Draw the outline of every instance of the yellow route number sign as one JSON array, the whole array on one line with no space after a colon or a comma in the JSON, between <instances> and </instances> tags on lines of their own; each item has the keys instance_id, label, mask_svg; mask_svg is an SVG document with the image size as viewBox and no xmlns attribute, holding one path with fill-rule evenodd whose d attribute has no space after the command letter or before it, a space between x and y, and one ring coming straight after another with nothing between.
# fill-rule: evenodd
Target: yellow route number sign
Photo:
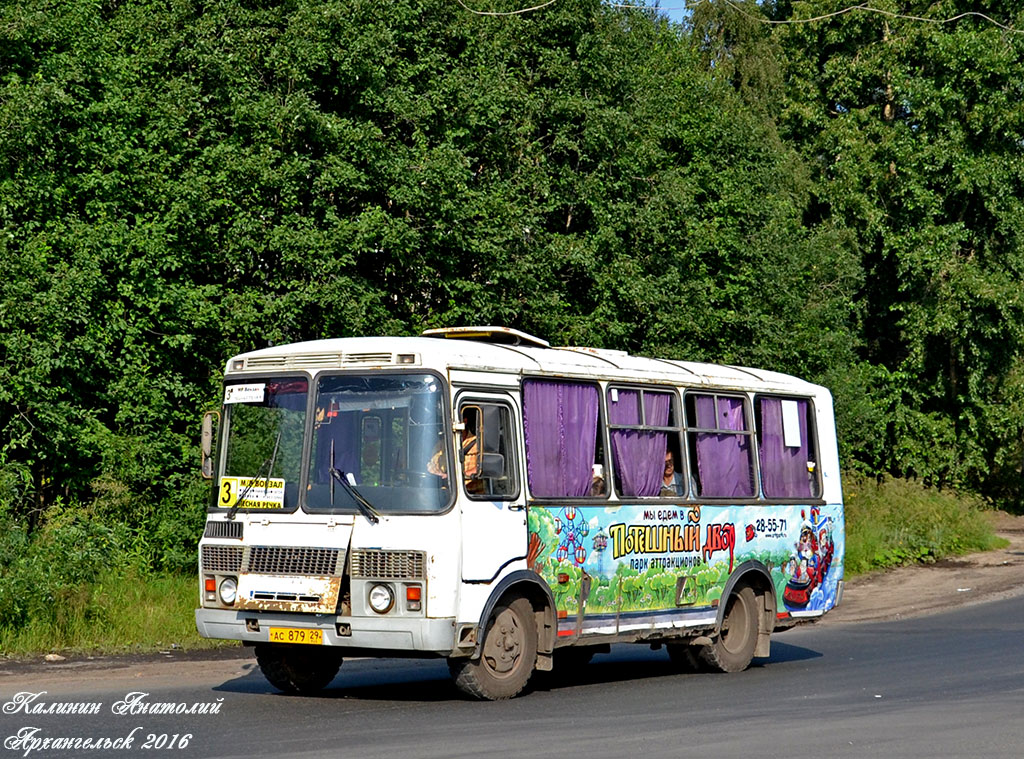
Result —
<instances>
[{"instance_id":1,"label":"yellow route number sign","mask_svg":"<svg viewBox=\"0 0 1024 759\"><path fill-rule=\"evenodd\" d=\"M285 480L277 479L230 477L221 477L218 494L218 506L225 508L235 507L247 509L280 509L284 507L284 500Z\"/></svg>"}]
</instances>

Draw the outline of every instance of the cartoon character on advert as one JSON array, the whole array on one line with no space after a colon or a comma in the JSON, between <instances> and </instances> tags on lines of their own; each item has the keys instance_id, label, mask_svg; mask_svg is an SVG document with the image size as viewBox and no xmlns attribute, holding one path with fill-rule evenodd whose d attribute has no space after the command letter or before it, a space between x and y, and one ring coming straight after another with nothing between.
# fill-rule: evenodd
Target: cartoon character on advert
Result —
<instances>
[{"instance_id":1,"label":"cartoon character on advert","mask_svg":"<svg viewBox=\"0 0 1024 759\"><path fill-rule=\"evenodd\" d=\"M794 553L786 565L784 572L791 577L783 593L783 601L789 609L805 609L809 604L813 592L824 580L832 562L833 546L827 518L821 517L819 510L814 508L808 520L802 511L801 515L804 519Z\"/></svg>"}]
</instances>

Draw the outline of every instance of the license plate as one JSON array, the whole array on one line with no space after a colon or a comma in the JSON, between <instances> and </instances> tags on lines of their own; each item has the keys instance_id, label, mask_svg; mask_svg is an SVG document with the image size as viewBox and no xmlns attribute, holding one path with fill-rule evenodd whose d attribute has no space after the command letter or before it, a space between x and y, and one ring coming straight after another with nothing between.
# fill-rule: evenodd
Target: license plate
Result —
<instances>
[{"instance_id":1,"label":"license plate","mask_svg":"<svg viewBox=\"0 0 1024 759\"><path fill-rule=\"evenodd\" d=\"M305 628L293 628L271 627L269 630L269 641L276 643L307 644L321 645L323 642L323 633L321 629Z\"/></svg>"}]
</instances>

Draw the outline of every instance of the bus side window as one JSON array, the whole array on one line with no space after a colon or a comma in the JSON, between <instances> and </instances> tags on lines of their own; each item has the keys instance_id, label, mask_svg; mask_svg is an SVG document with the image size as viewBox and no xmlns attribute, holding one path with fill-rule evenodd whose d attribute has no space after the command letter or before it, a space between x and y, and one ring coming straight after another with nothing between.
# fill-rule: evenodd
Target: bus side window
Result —
<instances>
[{"instance_id":1,"label":"bus side window","mask_svg":"<svg viewBox=\"0 0 1024 759\"><path fill-rule=\"evenodd\" d=\"M473 402L460 407L460 416L463 426L460 437L460 449L459 454L466 491L471 496L506 498L514 496L517 491L511 439L511 415L509 407L499 404Z\"/></svg>"},{"instance_id":2,"label":"bus side window","mask_svg":"<svg viewBox=\"0 0 1024 759\"><path fill-rule=\"evenodd\" d=\"M523 425L528 480L531 496L538 498L582 498L603 494L597 489L605 477L603 456L598 435L600 410L599 391L595 383L532 378L526 378L522 383Z\"/></svg>"},{"instance_id":3,"label":"bus side window","mask_svg":"<svg viewBox=\"0 0 1024 759\"><path fill-rule=\"evenodd\" d=\"M691 461L691 470L696 476L698 496L716 498L751 498L756 495L752 443L753 432L748 413L746 400L743 396L712 393L686 393L687 424Z\"/></svg>"},{"instance_id":4,"label":"bus side window","mask_svg":"<svg viewBox=\"0 0 1024 759\"><path fill-rule=\"evenodd\" d=\"M617 493L625 497L681 497L685 491L682 477L678 472L679 433L674 412L673 393L661 390L612 387L606 393L609 432Z\"/></svg>"},{"instance_id":5,"label":"bus side window","mask_svg":"<svg viewBox=\"0 0 1024 759\"><path fill-rule=\"evenodd\" d=\"M815 430L811 403L806 399L798 399L758 396L756 400L757 436L762 478L762 489L766 498L820 498L820 484L816 461Z\"/></svg>"}]
</instances>

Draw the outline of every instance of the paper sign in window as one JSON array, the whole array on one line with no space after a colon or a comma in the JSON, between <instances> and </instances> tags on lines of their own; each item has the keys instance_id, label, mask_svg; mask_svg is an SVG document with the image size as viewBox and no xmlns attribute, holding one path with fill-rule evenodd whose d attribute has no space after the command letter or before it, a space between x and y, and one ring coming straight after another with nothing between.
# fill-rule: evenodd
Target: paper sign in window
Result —
<instances>
[{"instance_id":1,"label":"paper sign in window","mask_svg":"<svg viewBox=\"0 0 1024 759\"><path fill-rule=\"evenodd\" d=\"M262 403L265 396L266 384L239 384L227 385L225 389L224 404L242 403Z\"/></svg>"},{"instance_id":2,"label":"paper sign in window","mask_svg":"<svg viewBox=\"0 0 1024 759\"><path fill-rule=\"evenodd\" d=\"M799 415L799 406L797 401L791 400L781 400L781 406L783 427L784 447L800 448L802 444L801 437Z\"/></svg>"}]
</instances>

